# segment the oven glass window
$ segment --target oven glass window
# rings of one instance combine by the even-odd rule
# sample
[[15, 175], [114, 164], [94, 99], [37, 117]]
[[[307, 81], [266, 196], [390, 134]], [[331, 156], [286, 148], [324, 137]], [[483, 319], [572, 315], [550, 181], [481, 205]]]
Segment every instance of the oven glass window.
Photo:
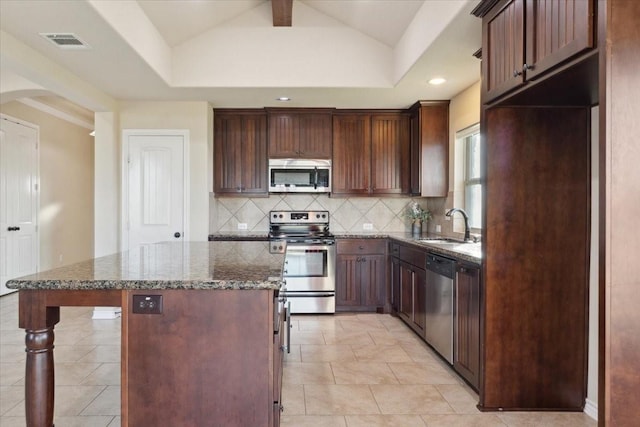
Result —
[[317, 250], [313, 249], [297, 250], [289, 246], [287, 250], [286, 259], [287, 263], [285, 269], [288, 272], [283, 276], [288, 277], [326, 277], [327, 273], [327, 250], [323, 249]]

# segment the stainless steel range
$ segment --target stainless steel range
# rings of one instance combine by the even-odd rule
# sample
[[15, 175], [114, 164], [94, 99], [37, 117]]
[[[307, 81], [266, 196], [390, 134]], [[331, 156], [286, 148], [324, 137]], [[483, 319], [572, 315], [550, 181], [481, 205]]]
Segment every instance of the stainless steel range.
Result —
[[286, 281], [286, 296], [291, 304], [290, 313], [335, 313], [335, 239], [329, 230], [329, 211], [271, 211], [269, 215], [270, 220], [269, 237], [271, 243], [269, 248], [273, 252], [285, 252], [285, 262], [284, 277]]

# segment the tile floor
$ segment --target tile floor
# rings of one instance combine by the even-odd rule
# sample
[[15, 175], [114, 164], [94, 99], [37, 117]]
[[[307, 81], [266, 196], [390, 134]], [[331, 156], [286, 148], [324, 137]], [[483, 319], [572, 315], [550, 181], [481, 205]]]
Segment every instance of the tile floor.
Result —
[[[292, 317], [291, 353], [285, 358], [282, 427], [328, 426], [359, 427], [390, 426], [396, 427], [429, 426], [465, 427], [520, 426], [564, 426], [569, 427], [596, 426], [596, 422], [582, 413], [480, 413], [475, 407], [477, 396], [455, 375], [451, 369], [422, 342], [398, 319], [387, 315], [369, 314], [343, 314], [332, 316], [296, 316]], [[55, 362], [56, 380], [55, 421], [57, 427], [119, 427], [120, 389], [120, 320], [91, 321], [91, 308], [62, 308], [61, 321], [56, 327]], [[0, 297], [0, 427], [24, 426], [24, 332], [17, 328], [17, 295]]]

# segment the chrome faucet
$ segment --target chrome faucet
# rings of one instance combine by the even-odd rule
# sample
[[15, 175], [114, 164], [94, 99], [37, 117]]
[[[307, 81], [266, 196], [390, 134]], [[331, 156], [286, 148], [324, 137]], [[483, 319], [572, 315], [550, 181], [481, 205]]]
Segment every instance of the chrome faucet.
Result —
[[469, 219], [467, 213], [462, 209], [457, 208], [453, 208], [448, 211], [444, 214], [448, 217], [452, 217], [452, 215], [456, 212], [457, 212], [461, 213], [464, 219], [465, 229], [464, 240], [465, 242], [472, 241], [471, 237], [470, 236]]

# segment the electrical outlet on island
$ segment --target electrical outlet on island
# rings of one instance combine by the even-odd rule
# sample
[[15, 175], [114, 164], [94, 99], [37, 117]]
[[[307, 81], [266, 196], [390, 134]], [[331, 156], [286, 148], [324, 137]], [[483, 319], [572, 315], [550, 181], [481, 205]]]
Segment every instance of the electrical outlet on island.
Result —
[[239, 230], [247, 230], [247, 223], [238, 223], [237, 228]]

